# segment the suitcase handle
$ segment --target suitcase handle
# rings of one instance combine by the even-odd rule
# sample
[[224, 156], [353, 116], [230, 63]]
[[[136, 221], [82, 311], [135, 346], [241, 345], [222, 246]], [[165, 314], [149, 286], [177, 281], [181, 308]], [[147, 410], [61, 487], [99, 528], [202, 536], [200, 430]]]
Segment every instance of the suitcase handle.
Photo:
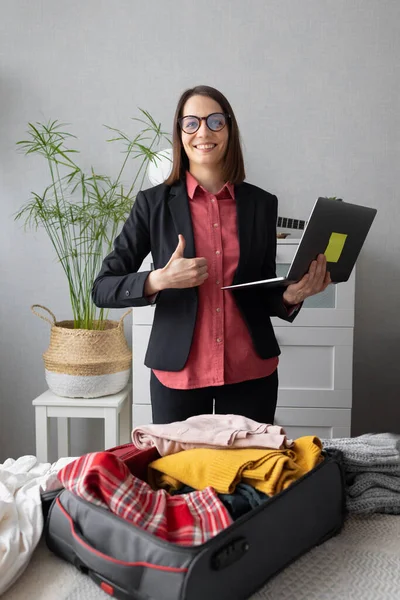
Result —
[[219, 571], [231, 565], [242, 557], [250, 548], [249, 544], [245, 537], [241, 537], [233, 540], [223, 546], [218, 551], [214, 553], [211, 559], [211, 565], [214, 570]]

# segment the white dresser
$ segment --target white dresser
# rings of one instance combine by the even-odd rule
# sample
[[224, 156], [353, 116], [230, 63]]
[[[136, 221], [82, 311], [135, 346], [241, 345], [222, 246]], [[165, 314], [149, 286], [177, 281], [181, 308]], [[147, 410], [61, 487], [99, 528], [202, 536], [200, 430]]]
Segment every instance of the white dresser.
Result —
[[[348, 282], [337, 285], [330, 285], [325, 292], [307, 299], [300, 313], [292, 324], [276, 318], [272, 320], [277, 338], [282, 351], [279, 367], [279, 392], [275, 423], [283, 426], [290, 437], [314, 434], [322, 438], [350, 436], [351, 419], [355, 274], [354, 271]], [[150, 369], [144, 366], [144, 358], [150, 333], [154, 307], [133, 308], [133, 330], [132, 335], [133, 357], [133, 401], [132, 416], [134, 426], [151, 423], [151, 413], [149, 383]], [[277, 275], [285, 275], [299, 240], [291, 237], [277, 242]], [[151, 268], [151, 257], [141, 268], [146, 271]]]

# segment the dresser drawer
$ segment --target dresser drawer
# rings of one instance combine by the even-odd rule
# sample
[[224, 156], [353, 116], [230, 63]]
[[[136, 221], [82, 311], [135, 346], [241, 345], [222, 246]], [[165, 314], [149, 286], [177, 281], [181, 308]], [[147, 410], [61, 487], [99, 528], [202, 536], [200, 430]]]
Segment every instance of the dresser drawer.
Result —
[[352, 403], [352, 372], [353, 332], [352, 328], [331, 328], [301, 327], [293, 328], [282, 327], [274, 329], [281, 349], [279, 368], [279, 387], [278, 406], [295, 407], [305, 407], [350, 408]]
[[276, 252], [276, 260], [277, 264], [284, 263], [291, 263], [292, 261], [298, 246], [298, 243], [293, 243], [289, 244], [287, 243], [283, 243], [278, 241]]
[[351, 409], [328, 409], [294, 408], [278, 407], [276, 411], [274, 423], [283, 427], [289, 438], [295, 439], [302, 436], [309, 435], [315, 435], [322, 438], [350, 437], [351, 429]]
[[133, 325], [147, 325], [151, 326], [153, 322], [154, 317], [155, 305], [139, 307], [132, 308], [132, 321]]
[[151, 424], [152, 422], [152, 414], [151, 405], [149, 404], [139, 405], [141, 404], [133, 404], [132, 409], [132, 427], [136, 427]]
[[133, 391], [133, 404], [150, 404], [150, 391], [149, 387], [151, 370], [143, 364], [152, 326], [146, 325], [138, 325], [133, 327], [132, 332], [132, 369]]

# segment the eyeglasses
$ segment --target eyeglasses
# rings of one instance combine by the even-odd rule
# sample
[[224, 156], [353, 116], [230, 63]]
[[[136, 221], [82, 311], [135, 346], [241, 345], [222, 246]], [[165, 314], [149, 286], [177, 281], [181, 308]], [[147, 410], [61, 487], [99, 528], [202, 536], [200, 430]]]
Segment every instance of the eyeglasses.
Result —
[[215, 132], [220, 131], [226, 126], [227, 120], [230, 116], [229, 114], [221, 113], [213, 113], [205, 117], [199, 117], [191, 115], [188, 115], [178, 119], [179, 124], [181, 128], [185, 133], [189, 134], [193, 134], [199, 130], [202, 121], [205, 120], [207, 126], [210, 130]]

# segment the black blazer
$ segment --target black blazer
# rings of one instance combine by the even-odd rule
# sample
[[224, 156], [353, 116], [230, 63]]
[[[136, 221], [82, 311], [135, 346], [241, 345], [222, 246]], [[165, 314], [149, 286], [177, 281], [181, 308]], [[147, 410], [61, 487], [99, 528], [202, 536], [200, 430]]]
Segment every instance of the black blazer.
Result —
[[[178, 242], [178, 234], [182, 234], [186, 242], [184, 257], [191, 258], [196, 256], [189, 203], [185, 183], [181, 181], [171, 186], [162, 184], [148, 190], [139, 192], [130, 214], [114, 244], [114, 250], [105, 258], [100, 272], [93, 284], [92, 293], [93, 302], [100, 308], [121, 308], [146, 306], [150, 302], [144, 295], [144, 283], [150, 271], [137, 272], [143, 261], [151, 251], [155, 270], [164, 267], [175, 250]], [[243, 183], [235, 186], [240, 256], [237, 269], [232, 284], [275, 277], [277, 197], [249, 183]], [[183, 368], [189, 355], [196, 319], [198, 299], [197, 287], [182, 289], [165, 289], [157, 295], [153, 325], [144, 364], [154, 369], [177, 371]], [[277, 316], [287, 321], [293, 321], [297, 311], [290, 317], [282, 299], [284, 288], [264, 289], [257, 287], [223, 292], [232, 293], [249, 330], [255, 348], [260, 357], [265, 359], [280, 355], [280, 350], [275, 337], [270, 317]]]

